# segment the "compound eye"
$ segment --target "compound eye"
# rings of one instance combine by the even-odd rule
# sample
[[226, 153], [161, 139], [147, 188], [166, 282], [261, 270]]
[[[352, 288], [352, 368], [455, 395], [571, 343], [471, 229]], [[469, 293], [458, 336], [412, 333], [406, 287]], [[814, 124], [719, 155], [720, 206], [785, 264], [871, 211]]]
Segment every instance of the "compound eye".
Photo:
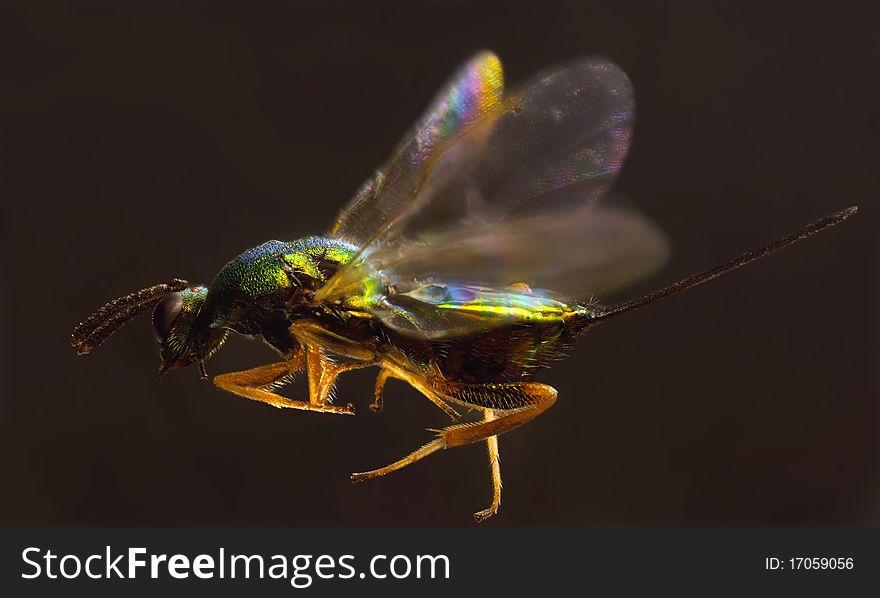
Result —
[[182, 292], [175, 292], [169, 294], [162, 298], [155, 308], [152, 317], [152, 322], [154, 334], [157, 342], [161, 342], [165, 339], [173, 324], [179, 315], [183, 305]]

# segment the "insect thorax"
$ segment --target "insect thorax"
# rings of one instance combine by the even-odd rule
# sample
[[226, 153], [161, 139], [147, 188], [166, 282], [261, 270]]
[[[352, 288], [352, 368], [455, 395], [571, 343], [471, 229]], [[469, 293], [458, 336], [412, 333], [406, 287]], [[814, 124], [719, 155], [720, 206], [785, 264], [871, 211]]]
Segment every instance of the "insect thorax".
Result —
[[357, 251], [356, 247], [340, 241], [321, 237], [309, 237], [292, 242], [270, 241], [245, 251], [224, 266], [211, 284], [206, 303], [212, 327], [223, 327], [247, 334], [257, 334], [269, 319], [274, 323], [284, 313], [310, 292], [321, 286], [341, 265], [350, 261]]

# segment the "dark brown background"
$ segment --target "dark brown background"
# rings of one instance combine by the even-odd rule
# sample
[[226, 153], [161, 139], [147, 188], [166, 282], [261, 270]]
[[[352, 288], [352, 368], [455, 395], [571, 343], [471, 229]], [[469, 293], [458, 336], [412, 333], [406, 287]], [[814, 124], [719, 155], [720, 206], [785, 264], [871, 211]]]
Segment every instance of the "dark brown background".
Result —
[[[217, 391], [189, 369], [158, 379], [147, 318], [129, 325], [89, 358], [76, 358], [66, 343], [72, 326], [109, 298], [176, 276], [204, 283], [237, 252], [271, 238], [288, 239], [324, 231], [346, 199], [378, 164], [457, 63], [484, 46], [500, 53], [512, 84], [541, 68], [580, 55], [602, 53], [620, 64], [634, 81], [639, 105], [634, 147], [616, 188], [667, 230], [675, 252], [667, 267], [633, 293], [667, 283], [769, 240], [828, 212], [859, 203], [861, 214], [843, 226], [714, 283], [602, 326], [584, 339], [573, 355], [543, 377], [560, 390], [560, 401], [547, 415], [501, 439], [505, 489], [503, 511], [486, 525], [691, 526], [833, 526], [879, 524], [876, 247], [878, 10], [855, 3], [634, 4], [617, 2], [525, 5], [456, 2], [357, 6], [283, 2], [51, 4], [32, 2], [0, 7], [0, 187], [4, 270], [2, 278], [2, 516], [2, 525], [270, 525], [274, 526], [469, 525], [471, 513], [489, 502], [487, 466], [481, 445], [448, 451], [385, 479], [352, 487], [346, 474], [384, 464], [421, 444], [444, 417], [414, 391], [392, 382], [383, 415], [368, 412], [374, 371], [347, 375], [338, 390], [361, 410], [354, 419], [279, 411]], [[272, 357], [263, 346], [236, 338], [208, 365], [213, 374], [265, 362]]]

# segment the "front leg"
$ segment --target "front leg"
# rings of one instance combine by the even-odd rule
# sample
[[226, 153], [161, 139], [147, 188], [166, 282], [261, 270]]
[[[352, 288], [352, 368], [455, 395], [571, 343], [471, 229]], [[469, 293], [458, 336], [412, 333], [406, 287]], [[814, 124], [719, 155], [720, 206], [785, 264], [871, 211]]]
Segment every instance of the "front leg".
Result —
[[329, 402], [338, 376], [345, 372], [368, 367], [375, 364], [375, 360], [359, 361], [342, 364], [335, 364], [320, 348], [306, 347], [306, 369], [308, 378], [310, 398], [309, 402], [314, 405], [323, 406]]
[[354, 415], [354, 407], [350, 404], [343, 406], [335, 406], [298, 401], [284, 397], [269, 390], [302, 368], [304, 353], [302, 349], [298, 348], [289, 361], [262, 366], [243, 371], [222, 374], [215, 377], [213, 382], [218, 388], [249, 399], [262, 402], [277, 408], [287, 408], [327, 413]]

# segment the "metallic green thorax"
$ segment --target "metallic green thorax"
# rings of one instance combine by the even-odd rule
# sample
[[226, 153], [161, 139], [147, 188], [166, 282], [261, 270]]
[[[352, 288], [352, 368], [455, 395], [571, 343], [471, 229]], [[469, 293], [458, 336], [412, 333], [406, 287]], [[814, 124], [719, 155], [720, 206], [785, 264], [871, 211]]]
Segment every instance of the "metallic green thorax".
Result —
[[350, 261], [358, 251], [356, 247], [340, 241], [319, 237], [308, 237], [294, 242], [270, 241], [246, 251], [231, 261], [220, 271], [212, 284], [200, 319], [210, 327], [226, 327], [246, 333], [257, 333], [250, 324], [252, 320], [260, 320], [263, 312], [276, 310], [300, 290], [312, 290], [320, 286], [342, 265]]

